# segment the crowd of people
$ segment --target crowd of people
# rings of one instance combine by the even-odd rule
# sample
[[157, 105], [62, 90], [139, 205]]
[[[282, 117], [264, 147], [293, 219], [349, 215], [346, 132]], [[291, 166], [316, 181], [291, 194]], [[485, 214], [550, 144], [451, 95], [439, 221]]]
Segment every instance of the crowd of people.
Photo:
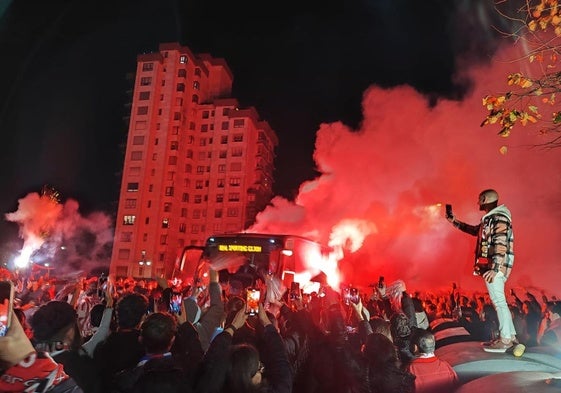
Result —
[[[461, 340], [492, 341], [500, 336], [499, 320], [488, 293], [465, 293], [455, 286], [439, 293], [420, 292], [408, 293], [404, 280], [396, 280], [388, 285], [383, 283], [361, 292], [357, 302], [325, 284], [318, 292], [289, 295], [287, 290], [275, 301], [260, 302], [256, 315], [246, 313], [246, 300], [239, 282], [211, 269], [206, 287], [193, 287], [160, 279], [148, 281], [129, 279], [112, 280], [101, 277], [80, 280], [61, 287], [45, 279], [33, 280], [26, 283], [15, 282], [17, 297], [12, 324], [6, 337], [0, 338], [0, 392], [216, 392], [323, 392], [453, 392], [459, 384], [457, 375], [449, 364], [435, 355], [435, 349], [447, 343], [439, 337], [439, 329], [448, 322], [463, 327], [467, 333]], [[511, 291], [509, 306], [519, 339], [527, 346], [549, 346], [560, 355], [561, 303], [555, 298]], [[253, 284], [265, 292], [268, 284], [258, 279]], [[176, 298], [180, 299], [178, 308], [173, 304]]]

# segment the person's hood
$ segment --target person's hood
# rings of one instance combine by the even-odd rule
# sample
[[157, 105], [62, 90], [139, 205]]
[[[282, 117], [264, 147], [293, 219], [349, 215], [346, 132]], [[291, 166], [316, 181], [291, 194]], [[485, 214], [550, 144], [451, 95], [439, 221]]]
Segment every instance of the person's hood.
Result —
[[196, 299], [193, 298], [193, 297], [189, 297], [184, 299], [184, 305], [186, 313], [187, 319], [190, 323], [194, 324], [198, 322], [200, 318], [201, 314], [201, 310], [197, 303]]
[[492, 216], [490, 215], [500, 214], [506, 216], [510, 220], [512, 219], [510, 210], [504, 205], [499, 205], [484, 215], [483, 217]]

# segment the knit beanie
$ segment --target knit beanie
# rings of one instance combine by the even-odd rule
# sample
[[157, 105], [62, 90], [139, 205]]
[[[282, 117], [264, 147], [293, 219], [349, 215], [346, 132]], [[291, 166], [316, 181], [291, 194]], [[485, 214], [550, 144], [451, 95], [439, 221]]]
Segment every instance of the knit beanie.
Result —
[[33, 337], [36, 342], [48, 342], [54, 339], [59, 339], [62, 337], [55, 337], [65, 328], [77, 322], [77, 315], [75, 310], [69, 303], [61, 301], [51, 301], [41, 306], [30, 318], [30, 324], [33, 331]]

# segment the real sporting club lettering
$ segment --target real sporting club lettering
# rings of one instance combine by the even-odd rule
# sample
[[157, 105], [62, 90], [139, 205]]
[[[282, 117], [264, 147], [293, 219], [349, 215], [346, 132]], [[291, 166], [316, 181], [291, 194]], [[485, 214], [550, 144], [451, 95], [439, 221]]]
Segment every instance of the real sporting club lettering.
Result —
[[219, 245], [218, 248], [219, 251], [230, 252], [262, 252], [262, 247], [260, 246], [244, 245], [233, 244], [230, 244], [226, 245]]

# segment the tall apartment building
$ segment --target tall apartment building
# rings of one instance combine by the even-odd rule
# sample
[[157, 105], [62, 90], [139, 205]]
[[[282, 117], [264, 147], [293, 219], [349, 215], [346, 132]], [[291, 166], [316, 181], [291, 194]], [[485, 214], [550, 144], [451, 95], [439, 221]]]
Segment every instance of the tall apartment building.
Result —
[[214, 234], [243, 231], [253, 223], [257, 213], [265, 207], [272, 196], [274, 150], [278, 143], [277, 136], [266, 121], [262, 121], [254, 108], [239, 108], [237, 100], [230, 97], [233, 77], [225, 61], [206, 54], [194, 54], [187, 48], [174, 43], [160, 44], [158, 53], [138, 55], [126, 150], [124, 162], [110, 272], [118, 277], [170, 277], [185, 245], [204, 245], [206, 238]]

